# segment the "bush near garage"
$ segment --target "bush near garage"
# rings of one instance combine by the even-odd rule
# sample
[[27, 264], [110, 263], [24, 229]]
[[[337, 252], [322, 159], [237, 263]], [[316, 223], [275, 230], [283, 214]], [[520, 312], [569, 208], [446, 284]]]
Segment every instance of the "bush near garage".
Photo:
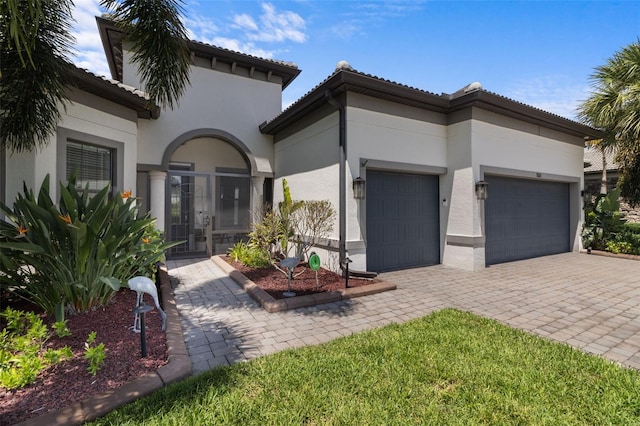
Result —
[[618, 254], [627, 254], [640, 255], [640, 224], [626, 222], [620, 211], [619, 190], [615, 189], [606, 194], [599, 194], [594, 201], [585, 203], [585, 222], [582, 234], [583, 246], [598, 250], [602, 250]]

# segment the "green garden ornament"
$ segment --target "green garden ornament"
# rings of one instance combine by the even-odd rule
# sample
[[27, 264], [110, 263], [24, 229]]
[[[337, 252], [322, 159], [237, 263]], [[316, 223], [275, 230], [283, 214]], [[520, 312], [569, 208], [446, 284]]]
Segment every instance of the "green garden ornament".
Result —
[[315, 271], [316, 285], [316, 290], [319, 290], [318, 271], [320, 268], [321, 263], [320, 258], [315, 252], [311, 252], [308, 263], [310, 268], [314, 271]]

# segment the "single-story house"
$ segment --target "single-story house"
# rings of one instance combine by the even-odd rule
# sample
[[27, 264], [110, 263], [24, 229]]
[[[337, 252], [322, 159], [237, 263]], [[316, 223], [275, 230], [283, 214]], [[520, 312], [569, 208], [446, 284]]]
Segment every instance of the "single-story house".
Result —
[[282, 92], [301, 71], [293, 63], [264, 59], [193, 41], [189, 43], [192, 59], [191, 84], [176, 110], [148, 108], [135, 68], [130, 63], [131, 54], [115, 26], [108, 20], [96, 18], [113, 80], [77, 70], [81, 81], [48, 147], [38, 152], [10, 155], [2, 151], [5, 174], [0, 176], [4, 200], [12, 200], [25, 182], [36, 187], [48, 172], [54, 181], [65, 180], [73, 169], [79, 172], [82, 183], [90, 182], [96, 189], [109, 180], [116, 190], [133, 190], [143, 211], [150, 211], [169, 240], [187, 240], [170, 252], [168, 256], [192, 256], [222, 253], [249, 233], [253, 212], [266, 202], [276, 203], [282, 199], [282, 179], [287, 179], [294, 199], [331, 201], [338, 213], [333, 234], [316, 249], [325, 264], [336, 270], [348, 258], [353, 269], [379, 271], [441, 264], [474, 271], [501, 262], [579, 250], [582, 219], [583, 155], [585, 139], [600, 138], [598, 130], [487, 91], [475, 82], [452, 94], [436, 94], [359, 72], [342, 61], [331, 75], [283, 112]]

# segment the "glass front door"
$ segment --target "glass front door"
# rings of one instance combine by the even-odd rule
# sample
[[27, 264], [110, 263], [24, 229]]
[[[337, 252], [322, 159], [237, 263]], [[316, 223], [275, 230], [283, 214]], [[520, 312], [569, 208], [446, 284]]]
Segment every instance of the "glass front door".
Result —
[[170, 241], [181, 241], [181, 243], [171, 248], [170, 253], [171, 257], [180, 256], [190, 257], [207, 256], [212, 254], [211, 239], [211, 178], [209, 174], [186, 171], [169, 171], [170, 193]]

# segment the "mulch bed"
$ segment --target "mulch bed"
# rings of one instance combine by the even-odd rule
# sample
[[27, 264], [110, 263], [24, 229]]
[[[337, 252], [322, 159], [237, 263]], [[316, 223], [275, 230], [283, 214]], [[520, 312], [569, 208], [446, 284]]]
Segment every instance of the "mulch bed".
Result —
[[[294, 269], [293, 278], [291, 281], [291, 291], [295, 292], [297, 296], [301, 296], [320, 293], [340, 290], [345, 288], [345, 278], [338, 274], [322, 268], [317, 272], [319, 288], [316, 287], [316, 273], [309, 268], [307, 263], [302, 263]], [[230, 257], [226, 256], [224, 260], [252, 281], [259, 287], [276, 299], [284, 299], [283, 292], [286, 292], [288, 287], [288, 281], [286, 275], [273, 267], [259, 268], [249, 268], [245, 266], [240, 262], [234, 262]], [[376, 281], [371, 280], [351, 277], [349, 279], [349, 287], [358, 287], [370, 284]]]
[[[161, 328], [161, 317], [156, 309], [145, 315], [146, 329], [147, 357], [141, 359], [141, 346], [140, 335], [130, 330], [133, 323], [133, 315], [132, 310], [136, 303], [136, 293], [128, 289], [121, 289], [109, 305], [91, 312], [66, 317], [73, 336], [59, 338], [53, 335], [47, 343], [47, 347], [58, 348], [70, 345], [75, 358], [49, 367], [40, 374], [35, 382], [21, 389], [8, 391], [0, 386], [0, 425], [9, 425], [62, 408], [101, 392], [118, 387], [135, 379], [146, 373], [155, 371], [167, 362], [167, 349], [165, 335]], [[105, 343], [107, 359], [95, 377], [87, 371], [88, 361], [84, 359], [85, 340], [91, 331], [97, 332], [96, 344]], [[18, 304], [14, 308], [39, 312], [37, 307]], [[54, 319], [45, 314], [40, 314], [47, 325], [53, 324]], [[154, 303], [147, 296], [144, 301], [148, 304]], [[7, 303], [3, 300], [2, 309], [6, 308]]]

